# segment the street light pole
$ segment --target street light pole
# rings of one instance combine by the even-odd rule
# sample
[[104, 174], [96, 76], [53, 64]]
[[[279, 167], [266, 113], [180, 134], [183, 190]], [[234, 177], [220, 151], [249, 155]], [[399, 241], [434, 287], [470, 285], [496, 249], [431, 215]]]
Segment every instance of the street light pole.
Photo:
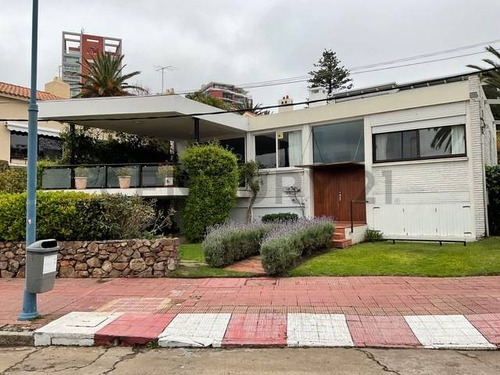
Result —
[[[38, 27], [38, 0], [33, 0], [32, 23], [32, 39], [31, 62], [31, 83], [30, 100], [28, 112], [28, 151], [27, 174], [27, 204], [26, 227], [26, 248], [36, 241], [36, 199], [37, 177], [37, 161], [38, 141], [37, 126], [38, 108], [36, 99], [37, 89], [37, 49]], [[20, 320], [29, 320], [38, 318], [36, 293], [29, 293], [25, 286], [23, 293], [23, 308], [21, 313], [18, 318]], [[24, 268], [28, 270], [27, 263]]]

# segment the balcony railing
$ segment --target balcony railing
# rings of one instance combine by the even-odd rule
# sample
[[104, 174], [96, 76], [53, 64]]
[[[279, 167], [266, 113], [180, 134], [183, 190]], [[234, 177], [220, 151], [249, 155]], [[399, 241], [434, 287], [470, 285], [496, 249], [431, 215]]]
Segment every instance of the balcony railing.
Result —
[[[68, 165], [49, 166], [44, 169], [42, 176], [42, 189], [47, 190], [58, 190], [75, 189], [75, 168], [82, 167], [86, 168], [86, 176], [87, 178], [86, 189], [119, 189], [120, 187], [117, 173], [119, 169], [126, 167], [130, 169], [130, 188], [140, 188], [165, 187], [165, 181], [158, 175], [158, 168], [163, 165], [178, 165], [174, 163], [152, 163], [134, 164], [124, 163], [122, 164], [106, 164]], [[173, 187], [187, 187], [187, 175], [180, 168], [173, 181]]]

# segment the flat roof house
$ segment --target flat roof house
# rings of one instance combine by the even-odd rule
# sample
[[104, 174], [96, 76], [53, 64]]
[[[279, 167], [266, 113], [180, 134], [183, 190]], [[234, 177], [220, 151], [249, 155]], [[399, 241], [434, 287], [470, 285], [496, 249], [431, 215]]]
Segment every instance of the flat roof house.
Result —
[[[359, 229], [348, 234], [354, 243], [360, 240], [366, 228], [381, 230], [387, 238], [473, 240], [487, 235], [487, 200], [484, 167], [498, 162], [494, 120], [477, 75], [461, 75], [403, 85], [393, 84], [336, 94], [324, 105], [249, 118], [231, 113], [221, 113], [216, 109], [175, 95], [137, 98], [104, 98], [40, 103], [40, 118], [56, 120], [177, 140], [183, 145], [197, 137], [201, 140], [218, 139], [234, 148], [248, 160], [257, 160], [262, 166], [263, 185], [254, 207], [254, 217], [275, 212], [294, 212], [308, 216], [329, 215], [339, 222], [354, 222]], [[144, 166], [140, 168], [136, 186], [124, 193], [159, 196], [177, 194], [175, 188], [147, 187], [139, 185], [146, 179]], [[237, 206], [231, 215], [234, 220], [244, 220], [248, 196], [245, 191], [241, 191]], [[101, 187], [90, 191], [111, 191]]]

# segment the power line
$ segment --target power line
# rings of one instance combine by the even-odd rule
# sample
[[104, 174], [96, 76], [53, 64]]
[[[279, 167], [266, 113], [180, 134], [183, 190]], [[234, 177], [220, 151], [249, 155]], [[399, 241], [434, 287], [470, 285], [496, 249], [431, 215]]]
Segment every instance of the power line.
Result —
[[[488, 51], [481, 51], [473, 53], [457, 55], [441, 59], [436, 59], [410, 64], [403, 64], [392, 67], [388, 67], [379, 69], [363, 70], [365, 69], [394, 64], [398, 62], [403, 62], [447, 54], [455, 52], [492, 44], [500, 42], [500, 38], [495, 40], [482, 42], [450, 49], [438, 51], [402, 58], [350, 68], [351, 75], [362, 74], [372, 72], [395, 69], [398, 68], [442, 61], [485, 53]], [[241, 88], [256, 88], [274, 86], [289, 84], [299, 83], [307, 81], [310, 77], [308, 76], [295, 76], [286, 78], [248, 83], [234, 85]], [[180, 90], [178, 94], [185, 94], [195, 92], [198, 90]]]
[[[188, 114], [184, 114], [161, 116], [135, 117], [120, 117], [116, 118], [112, 117], [106, 118], [99, 118], [99, 121], [115, 121], [138, 120], [163, 119], [196, 117], [234, 113], [241, 114], [242, 110], [219, 110], [221, 111], [205, 112], [201, 112]], [[498, 68], [492, 68], [474, 72], [468, 73], [426, 81], [419, 83], [412, 83], [401, 85], [394, 85], [394, 86], [377, 92], [389, 91], [395, 89], [406, 89], [421, 85], [425, 82], [429, 85], [433, 82], [448, 81], [459, 78], [463, 78], [488, 72], [498, 70]], [[264, 110], [293, 106], [306, 105], [323, 102], [333, 101], [336, 98], [326, 98], [324, 99], [319, 99], [287, 104], [263, 106], [259, 109]], [[66, 118], [49, 118], [45, 119], [43, 118], [39, 121], [56, 121], [64, 123], [70, 121]], [[93, 121], [96, 119], [78, 119], [79, 124], [83, 124], [87, 121]], [[27, 121], [24, 119], [0, 119], [0, 121]], [[345, 92], [345, 96], [349, 98], [349, 92]]]

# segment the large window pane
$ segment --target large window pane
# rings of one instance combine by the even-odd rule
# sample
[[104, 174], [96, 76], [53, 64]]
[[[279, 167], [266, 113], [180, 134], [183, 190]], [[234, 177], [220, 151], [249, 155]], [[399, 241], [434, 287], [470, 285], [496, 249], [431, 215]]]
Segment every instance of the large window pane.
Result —
[[301, 131], [294, 131], [288, 132], [278, 133], [278, 157], [279, 167], [293, 167], [302, 163], [302, 135]]
[[314, 163], [328, 163], [354, 161], [364, 162], [364, 139], [363, 120], [313, 127], [313, 157]]
[[48, 159], [52, 160], [59, 159], [62, 155], [62, 150], [61, 141], [59, 138], [43, 136], [39, 136], [38, 141], [38, 155], [40, 159]]
[[259, 135], [255, 137], [256, 161], [260, 164], [262, 168], [276, 168], [276, 133], [269, 133], [267, 134]]
[[20, 159], [22, 160], [27, 159], [28, 137], [26, 133], [21, 133], [11, 132], [11, 144], [10, 142], [11, 159]]
[[376, 161], [398, 160], [402, 159], [402, 132], [396, 132], [392, 133], [379, 134], [375, 135], [375, 157]]
[[446, 127], [440, 127], [424, 129], [419, 129], [420, 147], [420, 153], [421, 157], [431, 157], [436, 156], [451, 155], [451, 125]]
[[403, 146], [403, 151], [402, 149], [404, 159], [411, 159], [418, 158], [418, 133], [417, 129], [412, 131], [407, 131], [403, 132], [403, 140], [402, 138]]
[[237, 138], [221, 140], [220, 141], [221, 146], [229, 150], [234, 153], [237, 157], [239, 162], [245, 162], [245, 138], [241, 137], [243, 138]]

